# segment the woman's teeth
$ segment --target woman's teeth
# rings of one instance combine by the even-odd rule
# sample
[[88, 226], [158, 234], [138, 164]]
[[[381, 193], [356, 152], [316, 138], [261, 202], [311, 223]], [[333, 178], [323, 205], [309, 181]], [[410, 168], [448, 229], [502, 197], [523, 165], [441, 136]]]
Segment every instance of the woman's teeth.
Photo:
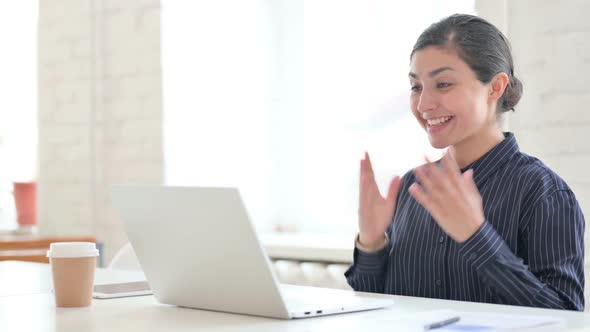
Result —
[[437, 118], [427, 120], [428, 125], [433, 126], [439, 125], [444, 123], [448, 121], [453, 117], [451, 116], [447, 116], [443, 117]]

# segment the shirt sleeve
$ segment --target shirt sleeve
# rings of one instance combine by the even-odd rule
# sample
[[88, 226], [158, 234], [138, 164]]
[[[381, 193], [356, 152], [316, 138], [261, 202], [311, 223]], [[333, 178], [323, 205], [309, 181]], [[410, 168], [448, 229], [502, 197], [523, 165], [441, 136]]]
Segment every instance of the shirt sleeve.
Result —
[[384, 293], [384, 281], [385, 271], [388, 261], [388, 256], [391, 246], [390, 240], [386, 240], [386, 244], [381, 250], [372, 253], [364, 252], [355, 246], [353, 257], [353, 264], [345, 273], [345, 277], [352, 288], [356, 291], [379, 293]]
[[476, 271], [481, 279], [497, 297], [499, 303], [560, 309], [584, 310], [584, 234], [585, 220], [578, 203], [572, 192], [568, 190], [558, 190], [537, 202], [524, 222], [523, 233], [519, 239], [526, 248], [526, 262], [512, 252], [490, 223], [485, 222], [479, 230], [461, 246], [460, 252]]

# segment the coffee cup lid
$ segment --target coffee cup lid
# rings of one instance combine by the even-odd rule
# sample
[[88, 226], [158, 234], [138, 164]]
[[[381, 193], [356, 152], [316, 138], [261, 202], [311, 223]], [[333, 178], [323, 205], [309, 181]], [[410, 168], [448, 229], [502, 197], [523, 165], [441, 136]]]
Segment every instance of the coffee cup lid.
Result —
[[47, 252], [46, 256], [52, 258], [63, 258], [86, 257], [92, 257], [100, 255], [96, 248], [96, 244], [91, 242], [57, 242], [50, 244], [50, 248]]

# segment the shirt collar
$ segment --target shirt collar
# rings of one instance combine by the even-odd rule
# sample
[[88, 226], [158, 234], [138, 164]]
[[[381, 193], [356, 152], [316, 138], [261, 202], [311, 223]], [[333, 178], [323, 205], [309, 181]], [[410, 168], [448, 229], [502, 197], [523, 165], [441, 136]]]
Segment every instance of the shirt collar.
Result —
[[505, 165], [512, 157], [520, 151], [518, 144], [513, 133], [509, 132], [505, 132], [504, 135], [505, 139], [495, 146], [476, 161], [461, 169], [461, 173], [469, 169], [473, 169], [473, 176], [475, 184], [479, 187], [482, 183], [499, 169]]

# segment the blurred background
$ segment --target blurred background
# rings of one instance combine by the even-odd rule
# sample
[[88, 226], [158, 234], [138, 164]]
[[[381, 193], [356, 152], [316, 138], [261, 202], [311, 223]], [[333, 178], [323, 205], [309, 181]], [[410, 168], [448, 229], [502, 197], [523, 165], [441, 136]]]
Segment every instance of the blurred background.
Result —
[[[147, 184], [239, 186], [256, 229], [265, 234], [292, 234], [294, 239], [315, 239], [321, 243], [337, 237], [351, 247], [357, 228], [358, 166], [364, 150], [371, 154], [380, 188], [384, 190], [393, 175], [401, 175], [422, 161], [423, 155], [438, 156], [410, 112], [407, 75], [410, 51], [419, 33], [430, 24], [453, 13], [477, 14], [493, 22], [512, 42], [517, 74], [524, 83], [524, 95], [515, 112], [504, 119], [504, 128], [515, 133], [523, 151], [541, 158], [571, 185], [587, 215], [590, 204], [590, 177], [583, 171], [590, 160], [590, 143], [586, 132], [590, 127], [590, 89], [582, 82], [590, 73], [590, 24], [585, 15], [590, 9], [590, 3], [582, 0], [452, 0], [418, 0], [402, 2], [390, 0], [125, 0], [67, 0], [37, 1], [1, 1], [0, 20], [3, 49], [0, 64], [0, 164], [0, 228], [6, 234], [24, 233], [39, 236], [93, 236], [101, 245], [103, 264], [107, 264], [127, 241], [124, 229], [110, 201], [110, 185], [124, 183]], [[15, 183], [35, 183], [35, 219], [19, 224], [15, 201]]]

